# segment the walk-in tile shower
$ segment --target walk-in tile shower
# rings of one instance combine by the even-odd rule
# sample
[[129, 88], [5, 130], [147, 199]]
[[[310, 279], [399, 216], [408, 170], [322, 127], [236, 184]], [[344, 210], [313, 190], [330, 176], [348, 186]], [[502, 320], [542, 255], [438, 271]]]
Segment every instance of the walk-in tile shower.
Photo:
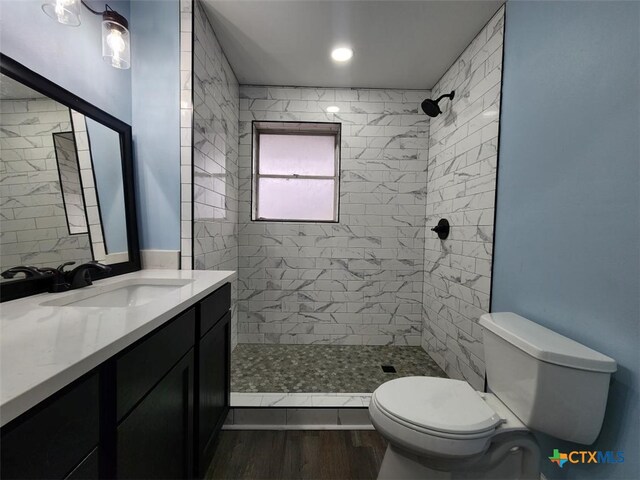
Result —
[[[490, 20], [431, 90], [419, 90], [239, 85], [200, 3], [183, 0], [183, 108], [188, 114], [192, 93], [193, 124], [183, 120], [182, 183], [183, 268], [238, 270], [233, 292], [232, 404], [258, 405], [266, 394], [358, 394], [364, 398], [385, 380], [407, 375], [444, 375], [468, 380], [475, 388], [482, 388], [484, 375], [481, 334], [477, 319], [489, 309], [496, 167], [502, 67], [503, 8]], [[252, 216], [253, 121], [340, 123], [339, 217], [336, 223], [253, 221]], [[420, 103], [455, 91], [455, 95], [438, 103], [442, 113], [432, 118], [424, 113]], [[449, 237], [443, 241], [431, 230], [444, 217], [452, 225]], [[195, 9], [191, 26], [189, 9]]]

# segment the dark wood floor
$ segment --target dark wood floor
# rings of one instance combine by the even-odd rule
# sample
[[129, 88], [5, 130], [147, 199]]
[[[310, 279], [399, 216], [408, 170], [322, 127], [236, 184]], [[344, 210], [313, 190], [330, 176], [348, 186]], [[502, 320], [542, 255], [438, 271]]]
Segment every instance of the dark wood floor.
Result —
[[329, 480], [348, 479], [376, 479], [387, 444], [376, 431], [243, 431], [227, 430], [221, 432], [220, 442], [206, 478], [242, 480], [247, 479], [325, 479]]

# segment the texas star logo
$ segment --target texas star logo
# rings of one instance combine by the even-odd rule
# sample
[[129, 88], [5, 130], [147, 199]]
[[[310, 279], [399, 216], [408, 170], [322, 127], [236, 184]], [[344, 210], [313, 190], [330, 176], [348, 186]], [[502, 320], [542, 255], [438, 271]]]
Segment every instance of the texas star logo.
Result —
[[568, 460], [568, 455], [565, 453], [560, 453], [558, 449], [554, 449], [553, 454], [553, 456], [547, 458], [553, 463], [557, 463], [557, 464], [561, 469]]

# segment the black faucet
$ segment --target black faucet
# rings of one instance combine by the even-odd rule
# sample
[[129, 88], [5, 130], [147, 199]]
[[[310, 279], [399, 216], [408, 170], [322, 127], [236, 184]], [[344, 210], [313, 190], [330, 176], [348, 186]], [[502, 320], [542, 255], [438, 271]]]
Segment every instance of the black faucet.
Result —
[[71, 289], [81, 288], [87, 286], [92, 285], [92, 279], [90, 273], [91, 269], [103, 273], [108, 273], [111, 271], [111, 267], [94, 261], [79, 265], [69, 272], [65, 272], [65, 276], [69, 284]]
[[9, 269], [5, 271], [0, 274], [3, 278], [10, 279], [14, 278], [18, 273], [24, 273], [26, 278], [42, 277], [45, 274], [37, 268], [32, 266], [17, 266]]
[[73, 264], [76, 262], [68, 262], [56, 268], [48, 267], [39, 268], [39, 272], [46, 273], [53, 275], [53, 282], [49, 287], [48, 291], [52, 293], [64, 292], [70, 289], [70, 286], [65, 277], [64, 267], [69, 264]]

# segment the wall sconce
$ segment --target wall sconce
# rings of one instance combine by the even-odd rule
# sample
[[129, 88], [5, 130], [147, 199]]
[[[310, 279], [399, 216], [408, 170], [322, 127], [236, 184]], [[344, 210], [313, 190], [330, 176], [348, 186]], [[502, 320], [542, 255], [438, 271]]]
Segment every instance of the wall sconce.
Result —
[[106, 4], [103, 12], [94, 10], [86, 4], [84, 0], [43, 0], [42, 9], [47, 15], [62, 24], [72, 26], [80, 26], [80, 4], [84, 5], [91, 13], [102, 16], [102, 55], [104, 60], [116, 69], [130, 69], [130, 36], [128, 28], [128, 20]]
[[103, 59], [114, 67], [121, 69], [130, 69], [130, 37], [128, 29], [128, 22], [124, 17], [106, 6], [107, 9], [102, 14], [103, 19], [102, 24], [102, 51]]
[[74, 26], [80, 26], [80, 0], [46, 0], [42, 5], [43, 11], [50, 17], [56, 20], [63, 25]]

